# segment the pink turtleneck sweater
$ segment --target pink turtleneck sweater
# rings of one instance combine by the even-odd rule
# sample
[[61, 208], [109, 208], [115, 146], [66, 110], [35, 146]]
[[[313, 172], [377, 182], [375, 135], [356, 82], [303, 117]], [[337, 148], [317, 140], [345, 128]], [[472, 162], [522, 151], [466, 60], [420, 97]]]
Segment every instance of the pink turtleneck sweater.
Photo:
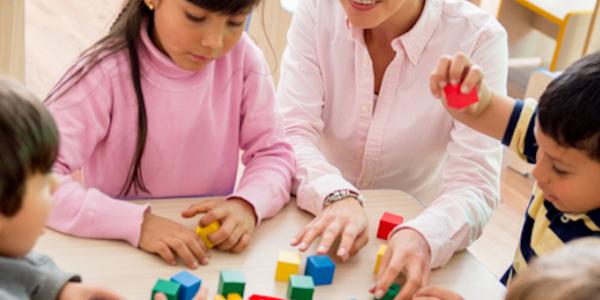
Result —
[[[156, 198], [223, 195], [241, 197], [251, 203], [259, 220], [273, 216], [289, 201], [291, 177], [296, 168], [291, 146], [285, 141], [281, 118], [275, 107], [273, 82], [260, 50], [245, 34], [234, 49], [221, 58], [210, 63], [200, 71], [187, 71], [180, 68], [154, 46], [146, 31], [142, 30], [142, 41], [139, 48], [143, 90], [148, 118], [148, 136], [142, 163], [143, 178], [151, 193], [128, 195], [127, 198]], [[125, 240], [136, 247], [139, 242], [144, 212], [148, 205], [137, 205], [117, 198], [124, 182], [133, 156], [136, 141], [138, 109], [126, 51], [120, 51], [104, 59], [95, 67], [74, 87], [50, 102], [49, 107], [57, 122], [61, 140], [60, 152], [54, 171], [62, 176], [61, 186], [55, 194], [55, 203], [48, 224], [51, 228], [81, 237]], [[245, 170], [237, 187], [235, 186], [240, 150]], [[68, 175], [80, 169], [84, 172], [84, 185], [73, 180]]]

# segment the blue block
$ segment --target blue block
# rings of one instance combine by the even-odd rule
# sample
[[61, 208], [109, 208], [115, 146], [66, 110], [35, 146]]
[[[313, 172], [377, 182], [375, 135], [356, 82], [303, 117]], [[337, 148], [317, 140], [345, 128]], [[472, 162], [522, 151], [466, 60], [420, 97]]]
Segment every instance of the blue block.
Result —
[[333, 261], [328, 256], [324, 255], [317, 256], [308, 256], [306, 263], [305, 275], [312, 277], [315, 285], [324, 285], [331, 284], [333, 280], [335, 269], [335, 265]]
[[181, 287], [179, 295], [179, 300], [192, 300], [200, 288], [202, 283], [201, 279], [189, 272], [185, 271], [182, 271], [171, 277], [170, 281], [178, 283], [182, 286]]

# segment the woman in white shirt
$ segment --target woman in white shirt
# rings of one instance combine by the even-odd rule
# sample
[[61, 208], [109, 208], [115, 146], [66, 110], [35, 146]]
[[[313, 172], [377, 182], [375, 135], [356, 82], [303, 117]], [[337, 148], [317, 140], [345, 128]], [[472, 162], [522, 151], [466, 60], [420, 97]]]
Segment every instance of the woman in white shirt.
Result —
[[408, 192], [428, 207], [421, 215], [399, 226], [390, 234], [378, 277], [372, 291], [380, 298], [400, 272], [405, 271], [408, 279], [397, 299], [408, 299], [429, 280], [430, 268], [443, 266], [457, 250], [463, 249], [478, 237], [499, 201], [499, 176], [501, 149], [498, 143], [454, 121], [431, 94], [428, 86], [429, 76], [441, 56], [462, 52], [482, 66], [490, 87], [505, 92], [507, 75], [507, 34], [495, 19], [465, 0], [301, 0], [293, 18], [283, 59], [278, 95], [285, 116], [287, 133], [297, 155], [298, 167], [294, 187], [299, 207], [318, 216], [297, 235], [292, 244], [305, 251], [317, 237], [322, 236], [317, 252], [326, 253], [334, 240], [342, 237], [337, 253], [344, 260], [355, 253], [367, 243], [367, 220], [361, 205], [360, 189], [398, 189]]

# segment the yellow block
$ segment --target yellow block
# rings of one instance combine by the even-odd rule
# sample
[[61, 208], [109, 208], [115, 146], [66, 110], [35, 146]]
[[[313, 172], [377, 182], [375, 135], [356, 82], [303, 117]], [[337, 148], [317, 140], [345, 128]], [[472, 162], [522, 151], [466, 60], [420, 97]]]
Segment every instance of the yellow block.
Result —
[[196, 234], [198, 234], [202, 239], [206, 245], [209, 249], [214, 247], [214, 244], [208, 239], [208, 235], [215, 232], [219, 230], [220, 226], [219, 221], [215, 221], [210, 224], [204, 227], [197, 226], [196, 230]]
[[384, 243], [383, 245], [381, 245], [378, 251], [375, 266], [374, 273], [377, 274], [379, 270], [380, 263], [383, 256], [387, 247], [386, 246]]
[[288, 282], [290, 275], [294, 275], [299, 274], [299, 268], [301, 261], [300, 254], [296, 252], [280, 251], [278, 257], [277, 266], [275, 275], [275, 279], [278, 281]]
[[227, 300], [221, 295], [217, 294], [214, 299], [215, 300]]
[[227, 300], [243, 300], [243, 299], [239, 294], [233, 293], [234, 294], [230, 294], [227, 296]]

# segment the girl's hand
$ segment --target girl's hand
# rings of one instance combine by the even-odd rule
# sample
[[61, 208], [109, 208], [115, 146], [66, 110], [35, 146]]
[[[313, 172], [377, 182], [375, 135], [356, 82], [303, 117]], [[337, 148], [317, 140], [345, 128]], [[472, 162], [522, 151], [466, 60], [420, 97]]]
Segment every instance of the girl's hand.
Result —
[[293, 246], [298, 246], [300, 251], [306, 251], [315, 239], [322, 235], [319, 247], [317, 249], [317, 253], [321, 255], [327, 253], [336, 239], [341, 236], [341, 240], [336, 254], [344, 261], [355, 254], [368, 243], [368, 233], [367, 235], [368, 221], [363, 208], [357, 200], [352, 198], [348, 198], [343, 200], [335, 202], [328, 206], [296, 235], [291, 244]]
[[370, 292], [375, 294], [376, 298], [381, 298], [399, 274], [404, 273], [407, 278], [395, 300], [401, 300], [412, 299], [416, 292], [424, 286], [428, 285], [431, 273], [430, 268], [431, 255], [429, 245], [423, 236], [416, 231], [410, 228], [405, 228], [394, 233], [390, 238], [385, 252], [380, 263], [380, 268], [375, 285], [371, 288]]
[[[196, 295], [194, 296], [193, 300], [207, 300], [208, 298], [208, 291], [207, 289], [203, 284], [200, 289]], [[158, 293], [154, 296], [153, 300], [167, 300], [167, 296], [162, 293]]]
[[[441, 99], [443, 104], [451, 115], [455, 118], [461, 121], [466, 115], [473, 116], [479, 115], [488, 105], [492, 97], [492, 92], [487, 86], [484, 81], [482, 69], [478, 65], [474, 65], [464, 54], [460, 53], [453, 57], [449, 56], [444, 56], [439, 59], [437, 68], [430, 76], [430, 88], [434, 97]], [[464, 109], [456, 109], [449, 107], [445, 96], [444, 89], [449, 84], [455, 85], [460, 84], [460, 92], [467, 95], [473, 88], [477, 88], [479, 101], [470, 105]]]
[[68, 300], [77, 299], [88, 300], [97, 299], [114, 300], [118, 300], [125, 299], [120, 296], [104, 288], [94, 286], [80, 283], [68, 282], [62, 289], [59, 294], [58, 299], [61, 300]]
[[155, 253], [161, 256], [163, 260], [172, 265], [176, 265], [176, 255], [181, 258], [186, 266], [191, 269], [196, 269], [199, 263], [203, 264], [207, 264], [209, 260], [208, 250], [199, 236], [192, 230], [174, 221], [148, 213], [145, 213], [144, 218], [139, 246], [142, 249], [150, 253]]
[[219, 221], [221, 225], [218, 231], [208, 235], [209, 240], [220, 250], [238, 253], [246, 249], [249, 244], [251, 236], [256, 226], [257, 219], [252, 205], [244, 199], [238, 198], [233, 198], [226, 200], [210, 200], [195, 204], [189, 206], [181, 215], [185, 218], [191, 218], [199, 214], [206, 213], [199, 221], [199, 226], [205, 226], [215, 221]]
[[429, 286], [421, 289], [415, 295], [414, 300], [427, 300], [431, 299], [442, 300], [464, 300], [463, 297], [451, 291], [444, 289], [440, 287], [433, 286]]

